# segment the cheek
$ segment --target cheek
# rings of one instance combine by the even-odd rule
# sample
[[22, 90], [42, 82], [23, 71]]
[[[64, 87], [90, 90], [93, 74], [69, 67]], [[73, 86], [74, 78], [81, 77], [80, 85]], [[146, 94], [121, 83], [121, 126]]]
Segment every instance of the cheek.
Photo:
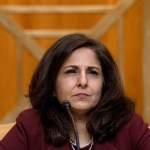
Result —
[[95, 106], [98, 104], [101, 98], [102, 92], [102, 86], [100, 86], [96, 88], [95, 91], [95, 95], [94, 99], [96, 99], [93, 101], [96, 101], [92, 104]]
[[56, 83], [55, 94], [55, 95], [60, 102], [62, 101], [63, 97], [64, 89], [65, 91], [63, 84], [62, 85], [59, 81]]
[[75, 84], [75, 81], [74, 83], [72, 79], [71, 81], [69, 80], [65, 81], [67, 80], [58, 80], [56, 84], [56, 87], [55, 92], [56, 96], [59, 101], [63, 101], [65, 99], [69, 98], [70, 94], [72, 93], [73, 88]]
[[[101, 83], [95, 85], [96, 89], [95, 87], [95, 90], [97, 97], [101, 98], [102, 92], [103, 82], [99, 82]], [[99, 86], [98, 87], [98, 85], [99, 85]]]

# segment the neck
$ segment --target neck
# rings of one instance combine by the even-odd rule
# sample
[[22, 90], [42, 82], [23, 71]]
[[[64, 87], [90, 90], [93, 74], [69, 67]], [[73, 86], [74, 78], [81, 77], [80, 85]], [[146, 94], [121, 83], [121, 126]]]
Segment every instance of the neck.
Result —
[[[92, 138], [90, 134], [89, 136], [89, 134], [86, 127], [87, 120], [84, 116], [84, 118], [79, 117], [81, 118], [79, 120], [76, 116], [75, 118], [75, 121], [78, 132], [80, 144], [80, 147], [83, 147], [87, 145], [91, 142]], [[73, 131], [70, 136], [73, 141], [75, 141], [75, 140], [74, 136]]]

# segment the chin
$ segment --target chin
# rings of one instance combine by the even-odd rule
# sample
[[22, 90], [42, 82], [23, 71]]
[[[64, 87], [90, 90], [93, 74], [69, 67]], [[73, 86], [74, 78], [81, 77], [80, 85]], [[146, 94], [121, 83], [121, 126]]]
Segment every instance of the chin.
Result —
[[78, 114], [83, 113], [87, 113], [93, 108], [85, 107], [81, 106], [83, 107], [72, 107], [72, 111], [75, 113], [80, 113]]

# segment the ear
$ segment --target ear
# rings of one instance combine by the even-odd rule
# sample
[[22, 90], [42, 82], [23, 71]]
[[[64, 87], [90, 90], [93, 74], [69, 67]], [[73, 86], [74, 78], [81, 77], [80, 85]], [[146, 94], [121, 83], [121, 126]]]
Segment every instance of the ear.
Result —
[[53, 97], [56, 97], [55, 91], [52, 92]]

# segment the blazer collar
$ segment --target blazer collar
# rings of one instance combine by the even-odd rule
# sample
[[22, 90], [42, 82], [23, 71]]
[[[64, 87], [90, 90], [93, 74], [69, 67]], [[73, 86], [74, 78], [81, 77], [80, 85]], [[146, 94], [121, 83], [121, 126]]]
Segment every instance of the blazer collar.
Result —
[[94, 150], [101, 150], [99, 149], [106, 150], [120, 150], [116, 147], [110, 142], [101, 143], [95, 142], [94, 145]]
[[[106, 150], [120, 150], [114, 146], [111, 142], [107, 142], [103, 143], [94, 142], [94, 150], [101, 150], [99, 149]], [[66, 144], [60, 147], [54, 147], [50, 145], [51, 146], [47, 149], [49, 150], [71, 150], [71, 147], [69, 142], [66, 143]]]

